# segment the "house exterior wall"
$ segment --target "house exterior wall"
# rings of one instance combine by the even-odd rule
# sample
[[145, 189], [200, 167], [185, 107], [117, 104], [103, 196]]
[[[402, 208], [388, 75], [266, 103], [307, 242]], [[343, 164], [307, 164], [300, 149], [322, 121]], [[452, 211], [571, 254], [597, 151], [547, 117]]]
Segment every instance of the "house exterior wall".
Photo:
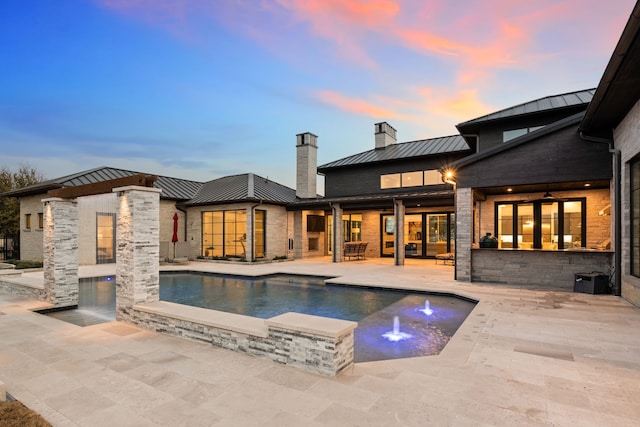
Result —
[[622, 258], [621, 293], [624, 298], [636, 306], [640, 307], [640, 278], [631, 275], [631, 233], [630, 184], [630, 166], [629, 162], [640, 153], [640, 101], [638, 101], [614, 131], [614, 135], [615, 147], [621, 151], [621, 193], [622, 213], [621, 236]]
[[[406, 193], [408, 188], [380, 189], [380, 177], [384, 174], [428, 170], [437, 170], [450, 163], [464, 156], [461, 155], [450, 155], [448, 156], [432, 156], [428, 158], [408, 159], [399, 161], [360, 165], [322, 170], [325, 175], [325, 197], [359, 196], [369, 194], [391, 194], [400, 192]], [[445, 184], [428, 186], [434, 190], [444, 190], [450, 187]], [[422, 189], [426, 187], [413, 187]]]
[[[304, 258], [325, 256], [327, 253], [327, 225], [328, 218], [323, 210], [301, 211], [301, 224], [300, 231], [296, 237], [300, 239], [301, 249], [301, 257]], [[322, 232], [313, 232], [307, 231], [307, 217], [310, 215], [318, 215], [325, 216], [325, 230]]]
[[582, 105], [563, 109], [559, 109], [527, 115], [522, 115], [500, 120], [474, 125], [474, 129], [461, 129], [461, 133], [478, 134], [477, 148], [477, 152], [482, 152], [499, 145], [503, 144], [503, 132], [506, 131], [533, 127], [544, 126], [581, 111], [585, 110], [586, 105]]
[[[255, 209], [266, 211], [266, 244], [265, 259], [272, 259], [277, 256], [286, 256], [288, 253], [288, 227], [289, 216], [285, 206], [262, 204], [255, 207]], [[195, 259], [201, 256], [202, 236], [202, 212], [234, 210], [247, 210], [256, 205], [252, 203], [237, 203], [233, 204], [200, 206], [187, 208], [187, 217], [188, 257], [191, 259]]]
[[612, 176], [612, 168], [611, 155], [606, 144], [588, 143], [580, 138], [576, 124], [508, 149], [492, 156], [463, 167], [457, 174], [456, 181], [459, 188], [473, 188], [511, 186], [533, 184], [537, 185], [564, 182], [574, 182], [592, 180], [610, 180]]
[[[41, 194], [37, 195], [20, 197], [20, 256], [22, 260], [38, 261], [43, 262], [43, 229], [38, 227], [38, 213], [43, 213], [43, 204], [42, 199], [46, 198], [46, 194]], [[25, 214], [31, 214], [31, 229], [26, 229]]]

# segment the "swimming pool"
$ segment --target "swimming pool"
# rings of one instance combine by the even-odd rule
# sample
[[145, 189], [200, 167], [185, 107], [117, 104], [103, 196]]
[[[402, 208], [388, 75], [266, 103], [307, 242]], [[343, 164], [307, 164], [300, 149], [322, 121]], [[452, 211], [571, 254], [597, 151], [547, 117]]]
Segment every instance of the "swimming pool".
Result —
[[[160, 300], [267, 319], [288, 312], [295, 312], [359, 322], [354, 337], [355, 341], [354, 362], [362, 362], [439, 354], [475, 306], [475, 302], [453, 296], [374, 288], [324, 284], [327, 277], [287, 275], [283, 274], [255, 277], [236, 276], [189, 272], [163, 272], [160, 276]], [[96, 312], [99, 319], [115, 319], [115, 282], [113, 276], [80, 280], [80, 298], [78, 309], [85, 313]], [[397, 323], [394, 328], [394, 320], [397, 316]]]

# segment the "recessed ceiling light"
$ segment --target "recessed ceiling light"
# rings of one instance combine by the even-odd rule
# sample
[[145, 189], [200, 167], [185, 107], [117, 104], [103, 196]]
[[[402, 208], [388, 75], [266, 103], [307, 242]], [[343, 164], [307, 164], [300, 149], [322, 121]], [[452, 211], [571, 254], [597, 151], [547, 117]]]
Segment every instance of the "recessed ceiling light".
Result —
[[586, 183], [585, 182], [584, 187], [589, 187], [592, 185], [590, 183]]
[[507, 192], [511, 192], [514, 190], [512, 188], [508, 188], [507, 191]]

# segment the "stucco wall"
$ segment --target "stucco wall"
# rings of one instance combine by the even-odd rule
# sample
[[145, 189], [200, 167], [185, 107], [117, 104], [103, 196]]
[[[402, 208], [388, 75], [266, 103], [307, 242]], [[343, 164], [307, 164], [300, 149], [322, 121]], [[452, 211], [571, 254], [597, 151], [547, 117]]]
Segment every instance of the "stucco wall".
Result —
[[639, 100], [615, 130], [614, 135], [615, 147], [621, 151], [621, 171], [622, 175], [621, 188], [622, 216], [621, 238], [622, 254], [622, 263], [621, 290], [622, 296], [633, 304], [640, 307], [640, 278], [635, 277], [630, 275], [631, 269], [630, 261], [631, 257], [631, 226], [630, 221], [631, 217], [630, 204], [630, 173], [629, 162], [640, 153], [640, 102]]

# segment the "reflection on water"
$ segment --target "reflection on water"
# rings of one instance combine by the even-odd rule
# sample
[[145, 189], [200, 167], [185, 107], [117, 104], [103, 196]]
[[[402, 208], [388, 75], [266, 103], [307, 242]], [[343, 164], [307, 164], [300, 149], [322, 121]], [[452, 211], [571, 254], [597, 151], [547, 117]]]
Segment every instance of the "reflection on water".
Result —
[[[161, 273], [160, 278], [160, 300], [263, 318], [269, 318], [288, 312], [296, 312], [359, 322], [355, 332], [355, 362], [361, 362], [439, 354], [474, 307], [475, 303], [448, 296], [334, 285], [324, 285], [324, 277], [286, 275], [261, 276], [256, 278], [195, 273]], [[77, 310], [48, 314], [80, 325], [98, 323], [115, 319], [115, 279], [111, 276], [80, 280], [80, 299]], [[402, 332], [411, 338], [390, 342], [382, 336], [393, 328], [396, 315]], [[431, 314], [425, 315], [427, 304]]]

